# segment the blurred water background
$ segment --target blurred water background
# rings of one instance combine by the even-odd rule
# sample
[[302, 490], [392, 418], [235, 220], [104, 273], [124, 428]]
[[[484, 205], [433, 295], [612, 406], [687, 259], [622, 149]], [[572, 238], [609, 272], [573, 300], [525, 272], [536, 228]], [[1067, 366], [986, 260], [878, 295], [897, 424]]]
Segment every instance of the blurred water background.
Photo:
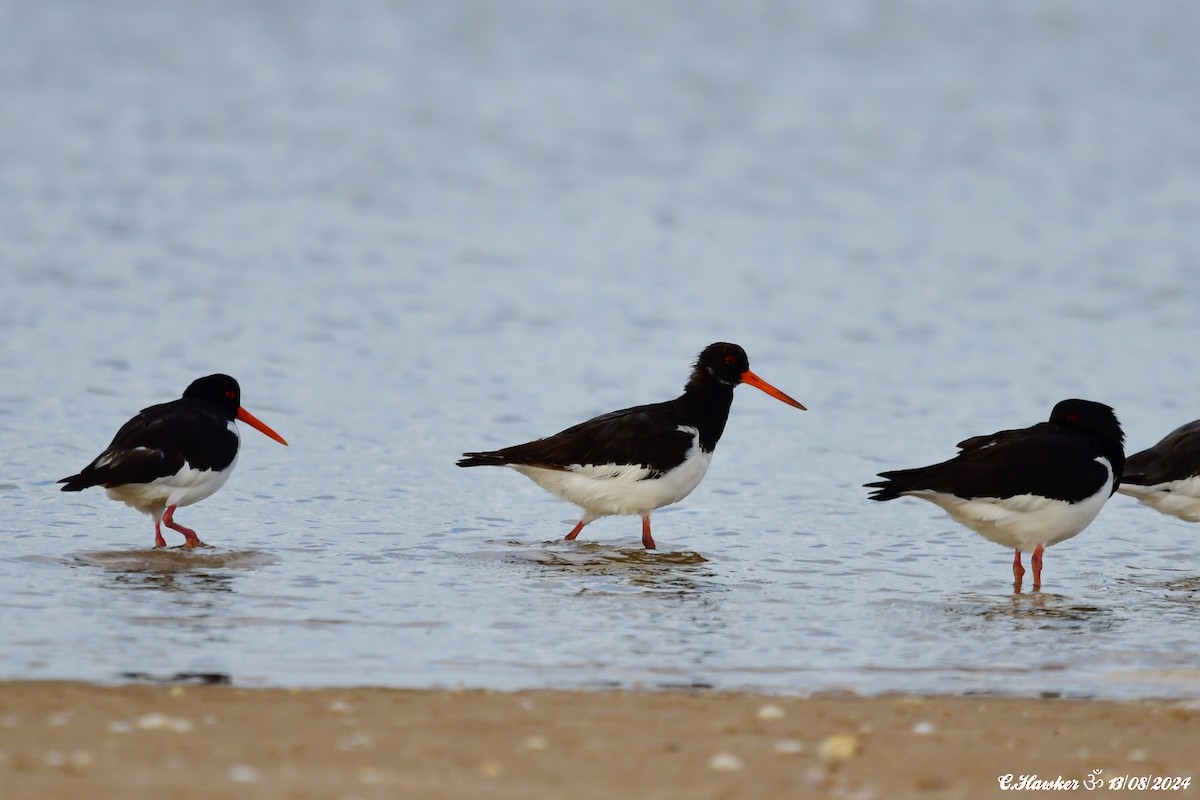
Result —
[[[967, 5], [946, 0], [698, 2], [360, 2], [0, 1], [0, 561], [0, 677], [230, 681], [239, 685], [708, 686], [802, 693], [829, 689], [1119, 697], [1200, 695], [1200, 531], [1116, 496], [1086, 533], [1047, 552], [1044, 593], [1013, 595], [1009, 554], [916, 500], [874, 505], [860, 486], [880, 470], [941, 461], [963, 437], [1038, 422], [1065, 396], [1114, 405], [1135, 451], [1200, 414], [1197, 343], [1200, 297], [1200, 6], [1179, 0], [1144, 4], [1099, 0]], [[688, 500], [654, 515], [658, 554], [640, 552], [637, 518], [601, 519], [576, 544], [560, 542], [577, 513], [511, 471], [455, 469], [457, 454], [541, 437], [602, 411], [676, 396], [699, 349], [717, 339], [742, 343], [756, 372], [810, 407], [801, 413], [742, 388], [707, 478]], [[238, 472], [218, 495], [179, 514], [213, 549], [151, 553], [151, 520], [94, 492], [64, 496], [53, 482], [85, 465], [139, 407], [175, 398], [193, 378], [220, 370], [240, 378], [246, 407], [291, 440], [286, 449], [245, 428]]]

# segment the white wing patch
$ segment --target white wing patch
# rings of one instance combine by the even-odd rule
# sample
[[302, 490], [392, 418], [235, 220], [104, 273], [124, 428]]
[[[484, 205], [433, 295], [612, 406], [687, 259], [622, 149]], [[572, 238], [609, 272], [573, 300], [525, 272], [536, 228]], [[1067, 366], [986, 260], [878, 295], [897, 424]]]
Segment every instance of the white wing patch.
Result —
[[570, 471], [583, 476], [598, 480], [610, 480], [629, 483], [639, 481], [648, 477], [652, 472], [649, 468], [642, 465], [620, 465], [616, 464], [596, 465], [571, 464], [566, 468]]
[[121, 451], [120, 453], [109, 451], [100, 455], [91, 466], [95, 468], [102, 468], [108, 466], [117, 460], [118, 455], [123, 456], [130, 453], [141, 452], [157, 452], [155, 449], [143, 446], [139, 446], [129, 450]]

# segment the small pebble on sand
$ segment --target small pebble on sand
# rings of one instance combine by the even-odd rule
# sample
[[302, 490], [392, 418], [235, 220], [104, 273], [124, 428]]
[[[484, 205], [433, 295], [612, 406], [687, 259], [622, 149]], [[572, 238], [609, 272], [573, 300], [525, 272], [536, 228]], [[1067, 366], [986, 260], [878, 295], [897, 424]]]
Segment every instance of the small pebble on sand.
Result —
[[736, 755], [729, 753], [718, 753], [711, 757], [708, 763], [709, 768], [718, 771], [738, 771], [742, 769], [742, 760]]
[[784, 712], [778, 705], [768, 704], [759, 708], [757, 712], [757, 717], [762, 720], [776, 720], [784, 717]]
[[337, 749], [343, 751], [366, 750], [374, 749], [376, 745], [375, 738], [364, 731], [357, 731], [348, 736], [340, 738], [336, 745]]
[[137, 722], [137, 727], [143, 730], [168, 730], [178, 733], [186, 733], [192, 731], [194, 727], [190, 721], [180, 718], [175, 718], [159, 712], [154, 712], [140, 717]]
[[842, 764], [857, 755], [861, 747], [861, 741], [857, 735], [850, 733], [840, 733], [829, 736], [822, 741], [818, 749], [818, 756], [821, 761], [830, 765]]
[[775, 742], [773, 746], [774, 752], [781, 755], [791, 755], [800, 754], [805, 751], [805, 746], [803, 742], [793, 739], [782, 739]]
[[250, 765], [242, 763], [238, 763], [230, 766], [228, 772], [229, 781], [240, 783], [257, 783], [260, 779], [260, 773], [256, 768]]

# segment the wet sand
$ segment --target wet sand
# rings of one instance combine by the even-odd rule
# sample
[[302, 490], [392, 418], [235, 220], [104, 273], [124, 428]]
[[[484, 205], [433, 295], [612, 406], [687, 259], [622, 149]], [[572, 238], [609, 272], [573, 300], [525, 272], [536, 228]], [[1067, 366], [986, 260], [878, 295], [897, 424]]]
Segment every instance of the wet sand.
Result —
[[[1086, 781], [1096, 769], [1105, 780], [1123, 776], [1200, 778], [1200, 703], [1166, 701], [1121, 702], [908, 696], [803, 698], [708, 692], [419, 691], [380, 689], [259, 690], [209, 686], [128, 686], [107, 688], [78, 683], [16, 682], [0, 684], [0, 800], [19, 798], [427, 798], [768, 798], [827, 796], [862, 798], [972, 798], [1037, 794], [999, 790], [999, 775]], [[1128, 797], [1141, 792], [1081, 788], [1051, 796]], [[1200, 796], [1194, 779], [1188, 789], [1144, 792], [1165, 797]]]

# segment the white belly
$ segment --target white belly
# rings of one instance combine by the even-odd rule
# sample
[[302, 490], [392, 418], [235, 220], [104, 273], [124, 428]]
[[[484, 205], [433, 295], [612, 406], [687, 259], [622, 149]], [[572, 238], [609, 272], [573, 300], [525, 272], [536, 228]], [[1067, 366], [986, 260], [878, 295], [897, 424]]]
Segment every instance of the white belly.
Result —
[[551, 493], [583, 508], [588, 520], [609, 515], [645, 514], [683, 499], [695, 489], [706, 473], [712, 454], [700, 449], [698, 441], [698, 430], [680, 427], [693, 435], [693, 443], [682, 464], [655, 478], [646, 478], [652, 470], [640, 465], [572, 465], [563, 471], [515, 464], [511, 466]]
[[1121, 485], [1118, 491], [1162, 512], [1190, 522], [1200, 522], [1200, 476], [1195, 476], [1182, 480], [1166, 482], [1149, 486], [1129, 485]]
[[105, 489], [109, 497], [123, 502], [145, 513], [160, 516], [167, 507], [191, 505], [212, 495], [226, 483], [237, 462], [236, 454], [234, 460], [223, 470], [195, 470], [186, 463], [178, 473], [143, 484], [131, 484]]
[[1029, 495], [1021, 495], [1008, 498], [985, 498], [967, 499], [927, 490], [907, 493], [930, 501], [941, 507], [957, 521], [990, 540], [1008, 548], [1029, 552], [1039, 545], [1047, 547], [1075, 536], [1084, 530], [1095, 518], [1109, 497], [1112, 487], [1113, 474], [1108, 459], [1096, 458], [1108, 470], [1108, 479], [1098, 492], [1090, 497], [1075, 503]]

